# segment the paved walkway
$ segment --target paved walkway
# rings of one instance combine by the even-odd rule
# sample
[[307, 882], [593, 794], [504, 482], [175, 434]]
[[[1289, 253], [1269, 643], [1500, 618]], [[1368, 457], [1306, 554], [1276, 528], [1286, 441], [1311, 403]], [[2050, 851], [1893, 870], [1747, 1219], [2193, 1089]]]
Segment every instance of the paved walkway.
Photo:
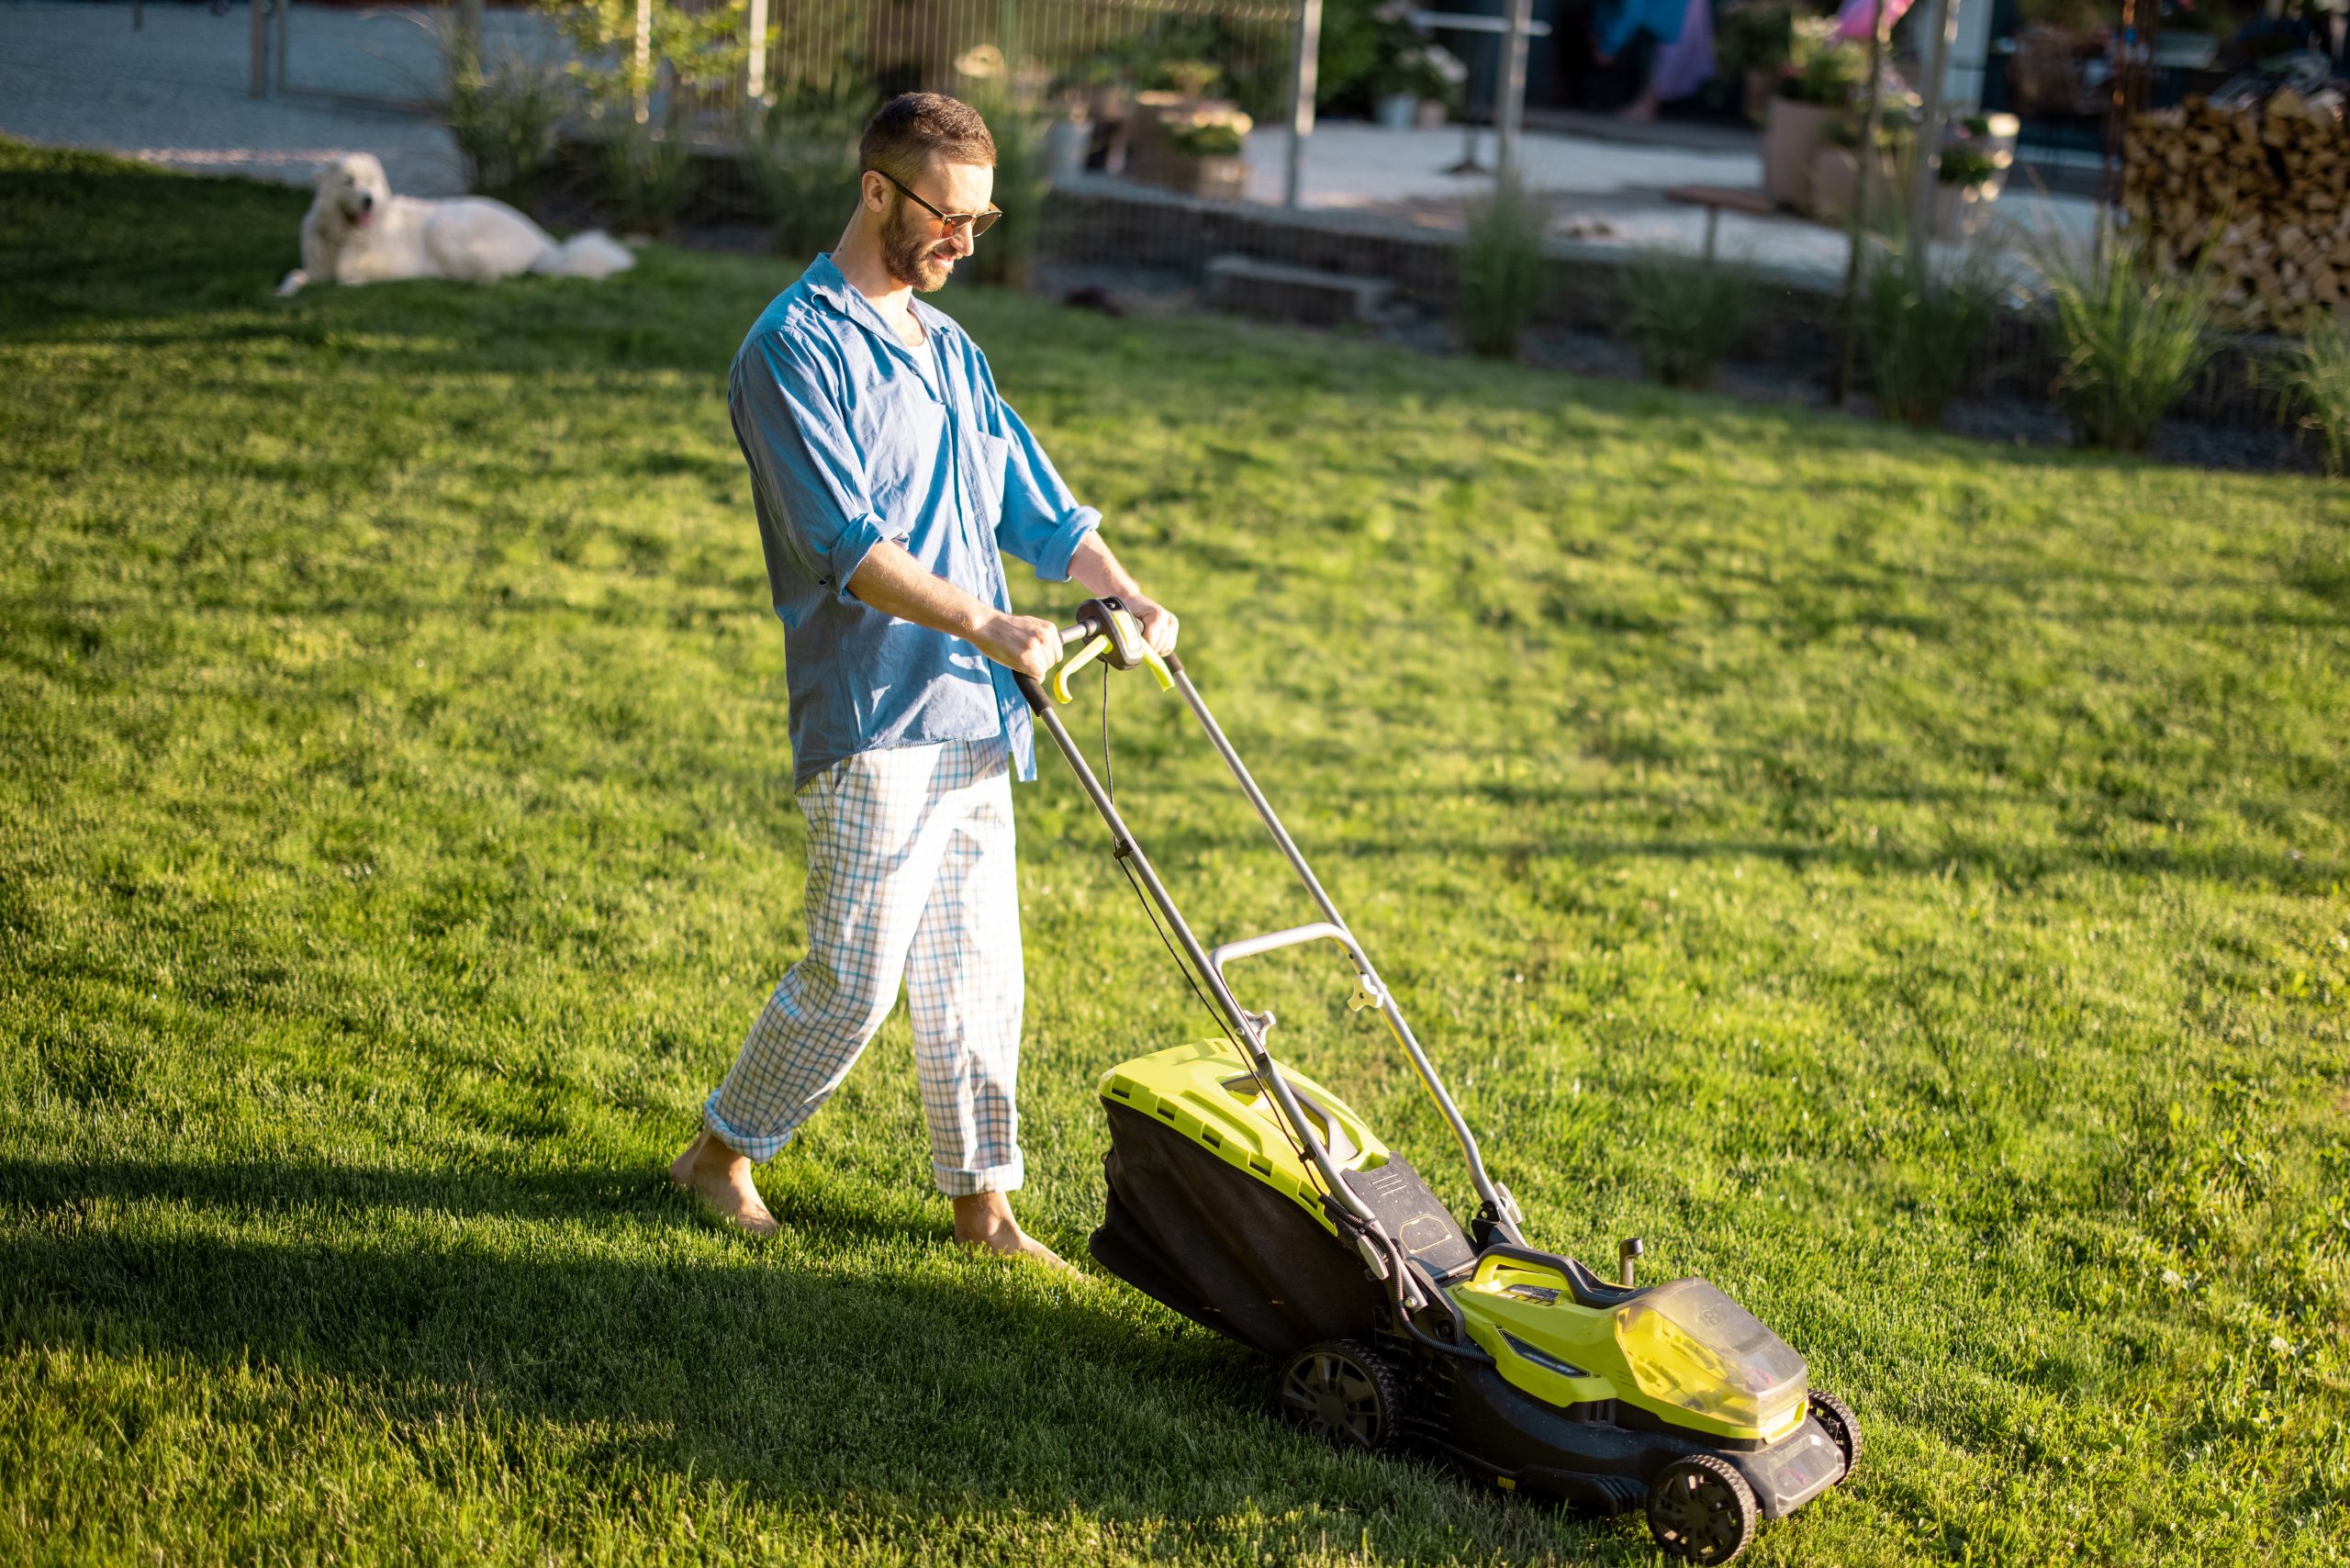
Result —
[[[382, 156], [395, 189], [425, 196], [462, 190], [462, 166], [445, 128], [427, 116], [365, 106], [355, 98], [419, 99], [434, 96], [440, 61], [430, 20], [445, 7], [358, 10], [293, 5], [286, 96], [249, 96], [251, 8], [241, 3], [217, 17], [206, 6], [168, 0], [144, 6], [144, 28], [133, 31], [128, 1], [0, 0], [0, 133], [42, 142], [105, 148], [185, 170], [241, 174], [306, 185], [318, 162], [357, 150]], [[1664, 203], [1657, 192], [1676, 184], [1757, 186], [1761, 165], [1754, 151], [1709, 151], [1532, 131], [1522, 141], [1530, 183], [1562, 198], [1553, 235], [1593, 246], [1699, 251], [1706, 218], [1700, 210]], [[1325, 122], [1307, 143], [1303, 191], [1307, 207], [1376, 211], [1419, 225], [1457, 226], [1464, 205], [1491, 188], [1489, 176], [1446, 174], [1463, 151], [1460, 129], [1392, 131], [1351, 122]], [[1846, 242], [1841, 231], [1794, 218], [1754, 218], [1724, 213], [1719, 224], [1720, 253], [1828, 284], [1841, 275]], [[2011, 188], [1998, 208], [2026, 231], [2087, 232], [2092, 204]], [[1260, 129], [1250, 137], [1250, 198], [1278, 204], [1286, 163], [1286, 132]], [[493, 7], [487, 19], [489, 47], [544, 48], [543, 20], [529, 11]], [[1491, 162], [1494, 136], [1480, 136], [1481, 158]]]
[[[1552, 237], [1600, 247], [1663, 250], [1695, 255], [1703, 248], [1704, 210], [1665, 202], [1659, 194], [1666, 186], [1695, 184], [1754, 189], [1762, 181], [1759, 151], [1700, 151], [1536, 131], [1521, 139], [1523, 161], [1530, 186], [1560, 196]], [[1491, 175], [1455, 175], [1444, 172], [1460, 160], [1465, 140], [1461, 129], [1390, 131], [1359, 122], [1325, 122], [1310, 139], [1302, 184], [1306, 207], [1377, 211], [1431, 226], [1458, 226], [1464, 206], [1492, 190]], [[1831, 285], [1842, 275], [1849, 243], [1843, 230], [1792, 217], [1751, 218], [1724, 212], [1718, 231], [1718, 254]], [[2050, 196], [2011, 185], [1997, 205], [2004, 228], [2022, 234], [2087, 235], [2094, 222], [2095, 204], [2071, 196]], [[1282, 200], [1286, 132], [1259, 130], [1250, 136], [1250, 198], [1270, 204]], [[1480, 137], [1480, 160], [1490, 165], [1495, 139], [1488, 132]]]

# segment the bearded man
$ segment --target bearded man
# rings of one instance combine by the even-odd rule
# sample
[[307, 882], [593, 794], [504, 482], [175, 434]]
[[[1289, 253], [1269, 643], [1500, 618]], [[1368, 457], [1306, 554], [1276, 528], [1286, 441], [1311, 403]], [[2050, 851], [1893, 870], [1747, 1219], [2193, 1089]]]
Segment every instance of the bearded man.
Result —
[[777, 1225], [756, 1192], [753, 1168], [776, 1155], [838, 1086], [907, 986], [934, 1182], [952, 1200], [955, 1237], [964, 1246], [1061, 1264], [1016, 1224], [1005, 1196], [1023, 1182], [1014, 1093], [1024, 992], [1010, 781], [1035, 778], [1032, 720], [1013, 672], [1043, 678], [1062, 655], [1055, 622], [1013, 613], [1000, 551], [1032, 566], [1039, 577], [1122, 598], [1155, 649], [1173, 652], [1178, 619], [1142, 592], [998, 389], [985, 357], [954, 321], [915, 296], [940, 288], [992, 222], [993, 140], [979, 114], [950, 96], [910, 93], [882, 106], [862, 135], [859, 205], [835, 252], [822, 255], [755, 321], [731, 367], [729, 411], [750, 472], [774, 606], [785, 627], [794, 790], [807, 821], [806, 953], [775, 989], [703, 1114], [703, 1128], [669, 1173], [745, 1231], [770, 1234]]

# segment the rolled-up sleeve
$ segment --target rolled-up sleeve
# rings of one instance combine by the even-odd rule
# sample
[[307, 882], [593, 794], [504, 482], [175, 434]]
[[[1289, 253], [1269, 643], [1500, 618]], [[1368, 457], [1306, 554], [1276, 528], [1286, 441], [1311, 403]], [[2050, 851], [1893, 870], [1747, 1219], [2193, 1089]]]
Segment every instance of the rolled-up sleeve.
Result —
[[1072, 556], [1082, 540], [1099, 527], [1102, 514], [1095, 509], [1080, 505], [1024, 421], [1000, 396], [984, 355], [973, 348], [977, 378], [985, 394], [993, 431], [1007, 442], [1005, 471], [1002, 476], [1003, 503], [995, 535], [1001, 549], [1033, 566], [1040, 579], [1051, 581], [1068, 580]]
[[867, 492], [864, 461], [853, 445], [846, 414], [823, 366], [783, 332], [766, 332], [736, 363], [728, 405], [736, 437], [756, 480], [780, 512], [784, 543], [808, 577], [845, 602], [855, 602], [847, 585], [867, 554], [886, 535]]

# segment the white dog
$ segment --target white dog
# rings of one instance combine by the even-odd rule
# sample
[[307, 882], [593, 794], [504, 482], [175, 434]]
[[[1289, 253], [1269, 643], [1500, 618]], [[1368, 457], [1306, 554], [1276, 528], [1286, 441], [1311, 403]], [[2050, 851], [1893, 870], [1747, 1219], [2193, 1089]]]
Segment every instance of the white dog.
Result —
[[351, 285], [414, 278], [490, 281], [526, 273], [600, 279], [635, 265], [632, 254], [600, 231], [587, 231], [559, 244], [521, 212], [500, 201], [475, 196], [434, 200], [394, 196], [378, 158], [359, 152], [321, 166], [316, 178], [316, 196], [300, 228], [301, 267], [288, 274], [276, 291], [283, 297], [312, 282]]

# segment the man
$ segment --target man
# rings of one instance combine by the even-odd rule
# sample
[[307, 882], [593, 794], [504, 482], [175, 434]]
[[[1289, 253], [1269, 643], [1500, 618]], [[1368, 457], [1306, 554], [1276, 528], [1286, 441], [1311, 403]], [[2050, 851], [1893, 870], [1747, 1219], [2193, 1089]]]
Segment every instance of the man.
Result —
[[750, 1233], [776, 1229], [752, 1178], [843, 1081], [907, 982], [935, 1182], [951, 1198], [958, 1243], [1067, 1266], [1018, 1226], [1004, 1195], [1022, 1184], [1013, 1092], [1023, 998], [1010, 779], [1035, 778], [1032, 720], [1011, 672], [1043, 677], [1062, 654], [1054, 622], [1013, 614], [998, 548], [1033, 566], [1040, 577], [1123, 598], [1154, 648], [1173, 651], [1178, 620], [1140, 590], [996, 387], [986, 360], [954, 321], [914, 297], [941, 287], [990, 223], [994, 144], [979, 114], [949, 96], [912, 93], [887, 103], [863, 133], [859, 206], [839, 245], [766, 308], [733, 362], [729, 409], [750, 469], [774, 605], [785, 626], [795, 790], [808, 822], [807, 953], [775, 989], [670, 1176]]

